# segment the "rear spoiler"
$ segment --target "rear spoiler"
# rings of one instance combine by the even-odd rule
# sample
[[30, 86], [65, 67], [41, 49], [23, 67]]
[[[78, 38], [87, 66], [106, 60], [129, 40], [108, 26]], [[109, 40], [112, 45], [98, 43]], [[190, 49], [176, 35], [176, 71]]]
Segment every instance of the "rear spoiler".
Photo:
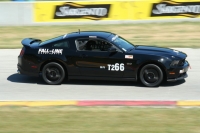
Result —
[[41, 42], [41, 40], [40, 39], [30, 38], [26, 38], [21, 41], [21, 42], [23, 46], [28, 46], [29, 48], [31, 44], [35, 42]]

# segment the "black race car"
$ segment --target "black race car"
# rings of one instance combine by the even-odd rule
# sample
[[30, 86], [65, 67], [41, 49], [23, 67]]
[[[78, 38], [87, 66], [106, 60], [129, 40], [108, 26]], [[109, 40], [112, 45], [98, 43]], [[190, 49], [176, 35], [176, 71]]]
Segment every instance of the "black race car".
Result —
[[70, 79], [80, 79], [103, 80], [135, 81], [139, 80], [146, 86], [152, 87], [157, 86], [164, 80], [171, 81], [181, 80], [187, 77], [187, 73], [189, 64], [186, 60], [187, 55], [185, 53], [175, 50], [166, 48], [134, 45], [123, 38], [113, 33], [97, 31], [85, 31], [81, 32], [80, 31], [59, 36], [42, 42], [40, 39], [28, 38], [23, 39], [22, 42], [23, 47], [19, 56], [18, 57], [18, 73], [27, 75], [36, 76], [42, 75], [44, 81], [48, 84], [60, 84], [65, 78]]

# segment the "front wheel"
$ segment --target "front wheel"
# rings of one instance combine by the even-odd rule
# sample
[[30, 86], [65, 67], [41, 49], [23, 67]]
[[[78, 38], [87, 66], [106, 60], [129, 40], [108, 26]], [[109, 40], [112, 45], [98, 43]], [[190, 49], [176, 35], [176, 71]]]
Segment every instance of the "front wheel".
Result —
[[47, 64], [43, 67], [42, 72], [42, 77], [44, 81], [48, 84], [53, 85], [60, 84], [63, 80], [65, 77], [65, 71], [61, 65], [55, 62], [51, 62]]
[[154, 64], [148, 64], [146, 65], [141, 69], [140, 74], [140, 79], [141, 81], [145, 86], [152, 87], [158, 86], [162, 81], [163, 79], [163, 73], [159, 66], [158, 66]]

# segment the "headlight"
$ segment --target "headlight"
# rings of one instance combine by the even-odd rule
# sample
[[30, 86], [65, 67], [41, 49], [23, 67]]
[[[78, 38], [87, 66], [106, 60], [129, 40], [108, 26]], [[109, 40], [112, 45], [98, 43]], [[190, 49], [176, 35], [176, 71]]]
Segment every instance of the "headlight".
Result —
[[179, 60], [176, 60], [172, 61], [173, 62], [169, 65], [172, 66], [177, 66], [179, 64]]

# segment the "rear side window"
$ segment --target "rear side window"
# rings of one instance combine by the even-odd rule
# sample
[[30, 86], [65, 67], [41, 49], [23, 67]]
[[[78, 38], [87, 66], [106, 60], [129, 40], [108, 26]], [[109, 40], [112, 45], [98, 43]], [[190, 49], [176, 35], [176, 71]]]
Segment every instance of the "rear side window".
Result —
[[57, 47], [70, 48], [70, 46], [68, 42], [66, 41], [62, 42], [60, 42], [53, 44], [53, 47]]
[[63, 38], [63, 36], [59, 36], [51, 39], [47, 40], [46, 40], [40, 43], [40, 45], [45, 45], [51, 43], [55, 41], [57, 41]]

